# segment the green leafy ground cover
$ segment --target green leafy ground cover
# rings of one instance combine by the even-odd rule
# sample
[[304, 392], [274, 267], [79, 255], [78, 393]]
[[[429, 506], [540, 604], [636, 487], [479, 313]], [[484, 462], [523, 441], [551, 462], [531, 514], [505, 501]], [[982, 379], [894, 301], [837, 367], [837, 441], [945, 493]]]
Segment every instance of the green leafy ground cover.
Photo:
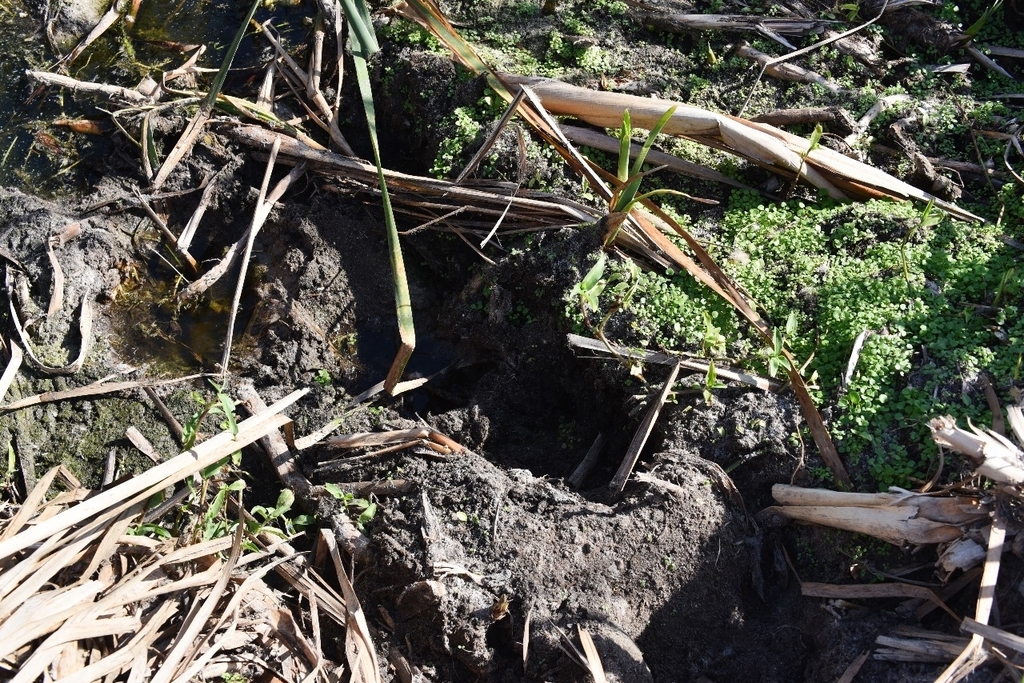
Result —
[[[803, 189], [782, 188], [794, 199], [776, 204], [753, 192], [728, 192], [662, 174], [645, 179], [645, 189], [671, 188], [719, 198], [724, 209], [710, 209], [670, 197], [663, 204], [686, 224], [783, 333], [778, 340], [794, 352], [828, 420], [831, 432], [860, 486], [910, 486], [934, 473], [936, 452], [928, 437], [927, 420], [944, 412], [986, 424], [991, 418], [980, 384], [983, 375], [991, 378], [1002, 401], [1010, 401], [1024, 355], [1019, 250], [1006, 244], [1005, 237], [1021, 240], [1024, 211], [1020, 188], [947, 174], [967, 189], [960, 203], [988, 219], [985, 225], [967, 224], [921, 206], [880, 201], [841, 205]], [[924, 155], [969, 163], [1002, 158], [1005, 141], [978, 133], [1003, 127], [1015, 110], [991, 95], [1015, 91], [1013, 82], [975, 66], [963, 75], [935, 74], [929, 66], [966, 61], [963, 53], [940, 54], [917, 46], [879, 24], [868, 28], [863, 35], [885, 43], [891, 68], [875, 74], [830, 46], [812, 53], [802, 63], [845, 88], [836, 94], [814, 85], [765, 80], [755, 87], [751, 63], [730, 54], [735, 37], [712, 33], [674, 35], [650, 30], [622, 3], [560, 3], [552, 16], [541, 15], [538, 5], [478, 2], [464, 32], [498, 68], [613, 89], [642, 83], [642, 91], [733, 114], [753, 88], [747, 116], [786, 107], [840, 106], [856, 121], [883, 95], [908, 94], [913, 98], [882, 113], [859, 144], [865, 152], [876, 140], [894, 146], [885, 136], [892, 123], [905, 118], [914, 122], [906, 131]], [[624, 307], [621, 295], [631, 276], [623, 262], [610, 259], [602, 275], [597, 309], [587, 317], [592, 327], [615, 308], [608, 326], [630, 344], [686, 351], [728, 361], [767, 374], [777, 374], [779, 349], [766, 348], [729, 306], [684, 273], [642, 272]], [[440, 174], [459, 168], [500, 113], [489, 101], [457, 110], [440, 124], [449, 132], [433, 170]], [[753, 184], [765, 175], [739, 161], [685, 141], [660, 139], [663, 148]], [[996, 6], [978, 29], [976, 43], [1018, 46], [1024, 38], [1006, 26], [1008, 8]], [[989, 6], [970, 2], [942, 7], [936, 15], [963, 29], [977, 23]], [[585, 332], [579, 286], [566, 296], [567, 323]], [[909, 159], [871, 154], [871, 160], [901, 178], [913, 173]], [[866, 20], [860, 7], [821, 7], [822, 18]], [[848, 387], [841, 383], [857, 336], [867, 334]], [[755, 47], [775, 56], [781, 48], [767, 39], [746, 36]], [[615, 161], [610, 155], [587, 149], [592, 159], [614, 173]], [[512, 179], [497, 163], [484, 171]], [[762, 13], [771, 9], [754, 4], [742, 11]], [[822, 144], [843, 134], [826, 129]], [[529, 186], [545, 185], [539, 175]]]
[[[988, 423], [986, 403], [977, 384], [980, 372], [988, 373], [1005, 394], [1019, 378], [1024, 342], [1024, 328], [1018, 311], [1021, 304], [1020, 252], [1001, 241], [1011, 223], [1010, 237], [1020, 238], [1020, 220], [1009, 220], [1006, 225], [972, 225], [942, 217], [936, 225], [921, 230], [921, 208], [884, 202], [839, 205], [823, 200], [814, 207], [796, 199], [781, 205], [766, 204], [756, 195], [739, 191], [732, 195], [719, 234], [710, 245], [712, 254], [780, 327], [793, 315], [796, 327], [786, 341], [818, 390], [819, 404], [836, 406], [831, 431], [845, 456], [866, 459], [869, 472], [879, 486], [907, 485], [930, 474], [935, 451], [928, 438], [927, 420], [946, 412]], [[764, 349], [731, 309], [687, 275], [648, 272], [641, 276], [640, 290], [634, 298], [630, 326], [640, 344], [697, 351], [710, 349], [705, 311], [728, 343], [728, 356], [760, 372], [769, 374], [772, 349]], [[869, 331], [849, 387], [840, 387], [856, 337]], [[1020, 194], [1008, 185], [1001, 194], [1019, 217], [1023, 206]]]

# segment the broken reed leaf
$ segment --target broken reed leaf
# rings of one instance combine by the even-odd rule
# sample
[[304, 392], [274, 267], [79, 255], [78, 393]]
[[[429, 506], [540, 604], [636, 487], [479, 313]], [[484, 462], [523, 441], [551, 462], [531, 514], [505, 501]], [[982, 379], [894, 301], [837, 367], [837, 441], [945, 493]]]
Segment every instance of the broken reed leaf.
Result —
[[863, 652], [854, 659], [844, 672], [842, 676], [838, 679], [837, 683], [852, 683], [863, 666], [871, 654], [870, 651]]
[[607, 679], [604, 670], [599, 654], [592, 638], [589, 633], [582, 625], [578, 625], [578, 634], [588, 666], [589, 671], [594, 680], [594, 683], [606, 683]]
[[37, 357], [29, 340], [26, 328], [22, 323], [16, 303], [18, 299], [14, 290], [27, 291], [26, 287], [15, 287], [17, 283], [27, 276], [20, 270], [13, 274], [9, 264], [5, 269], [5, 285], [8, 296], [10, 315], [19, 339], [24, 347], [24, 351], [32, 365], [42, 372], [52, 375], [71, 375], [77, 373], [82, 367], [92, 343], [93, 305], [91, 292], [86, 288], [82, 296], [79, 321], [80, 346], [78, 355], [75, 360], [64, 366], [50, 366]]
[[84, 52], [88, 47], [102, 36], [120, 18], [124, 8], [121, 0], [112, 0], [109, 8], [100, 20], [70, 53], [60, 59], [57, 66], [60, 71], [66, 74], [72, 62]]
[[8, 346], [10, 350], [10, 360], [3, 373], [0, 377], [0, 404], [5, 399], [8, 391], [17, 375], [23, 360], [24, 355], [20, 347], [16, 344], [12, 342], [8, 342]]
[[377, 662], [375, 649], [365, 616], [348, 575], [344, 567], [335, 536], [325, 529], [321, 529], [320, 537], [330, 552], [347, 609], [345, 650], [352, 676], [353, 683], [379, 683], [381, 679]]

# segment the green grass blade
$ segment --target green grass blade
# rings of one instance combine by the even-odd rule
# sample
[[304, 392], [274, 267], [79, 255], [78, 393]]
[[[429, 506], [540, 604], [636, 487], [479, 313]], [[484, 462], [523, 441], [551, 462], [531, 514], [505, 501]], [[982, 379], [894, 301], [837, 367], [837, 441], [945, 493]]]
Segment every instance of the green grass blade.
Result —
[[[343, 5], [353, 29], [349, 34], [353, 42], [353, 54], [358, 86], [361, 95], [382, 197], [390, 260], [393, 273], [396, 308], [401, 345], [385, 381], [385, 390], [391, 394], [400, 379], [416, 344], [413, 312], [402, 252], [389, 194], [380, 157], [374, 103], [367, 62], [368, 46], [376, 44], [376, 40], [356, 46], [357, 34], [354, 26], [363, 19], [356, 9], [356, 15], [349, 15], [350, 0]], [[372, 24], [364, 24], [363, 29], [368, 28], [372, 37]], [[356, 1], [365, 11], [365, 5], [362, 0]]]
[[632, 130], [630, 117], [628, 109], [623, 112], [623, 127], [621, 131], [617, 176], [620, 181], [626, 182], [629, 176], [629, 154], [632, 140], [631, 137]]
[[257, 9], [261, 3], [261, 0], [254, 0], [238, 30], [223, 60], [210, 90], [203, 103], [203, 110], [208, 111], [213, 109], [218, 95], [222, 89], [240, 44]]
[[671, 106], [660, 118], [650, 132], [640, 152], [635, 161], [630, 175], [635, 175], [639, 174], [650, 150], [656, 138], [674, 114], [677, 108], [676, 106]]
[[362, 52], [367, 59], [380, 49], [373, 28], [372, 19], [364, 0], [341, 0], [342, 7], [350, 27], [353, 52]]

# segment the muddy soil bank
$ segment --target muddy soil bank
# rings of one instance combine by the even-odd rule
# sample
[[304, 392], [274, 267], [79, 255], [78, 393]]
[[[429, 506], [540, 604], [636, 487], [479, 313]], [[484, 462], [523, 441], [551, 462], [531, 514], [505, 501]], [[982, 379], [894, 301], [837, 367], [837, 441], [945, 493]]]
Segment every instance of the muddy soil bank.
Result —
[[[704, 397], [705, 374], [682, 378], [621, 498], [606, 489], [664, 375], [664, 368], [646, 368], [643, 382], [617, 361], [572, 351], [566, 342], [568, 293], [597, 260], [603, 235], [592, 225], [505, 239], [487, 265], [452, 233], [424, 231], [402, 236], [419, 340], [405, 377], [430, 378], [423, 387], [398, 397], [350, 403], [384, 377], [397, 346], [389, 252], [376, 198], [346, 196], [342, 181], [309, 174], [287, 194], [258, 235], [234, 336], [227, 392], [250, 383], [268, 403], [302, 386], [312, 390], [291, 412], [299, 437], [339, 418], [341, 434], [429, 426], [467, 449], [446, 456], [421, 447], [373, 455], [318, 445], [301, 452], [300, 465], [313, 485], [384, 481], [354, 581], [384, 663], [400, 655], [428, 681], [585, 681], [588, 676], [558, 647], [558, 629], [573, 636], [578, 625], [592, 634], [611, 681], [833, 681], [880, 636], [908, 623], [955, 634], [958, 625], [938, 609], [922, 621], [897, 600], [857, 604], [801, 598], [799, 581], [847, 582], [888, 572], [933, 585], [933, 550], [895, 549], [845, 533], [811, 528], [764, 529], [755, 519], [775, 483], [805, 483], [822, 462], [800, 438], [800, 414], [793, 396], [731, 386]], [[107, 154], [81, 164], [100, 182], [81, 198], [52, 203], [0, 188], [0, 244], [9, 304], [0, 313], [3, 336], [32, 351], [6, 401], [82, 386], [103, 378], [160, 381], [196, 372], [218, 373], [237, 265], [205, 295], [180, 303], [181, 270], [130, 190], [145, 185], [132, 144], [113, 136]], [[512, 68], [529, 51], [561, 66], [566, 80], [640, 94], [655, 93], [728, 110], [746, 93], [742, 81], [666, 47], [638, 22], [626, 22], [618, 3], [603, 3], [574, 23], [564, 10], [557, 26], [527, 3], [497, 8], [474, 1], [465, 12], [487, 40], [515, 36], [495, 58]], [[0, 450], [14, 449], [26, 484], [54, 464], [64, 463], [89, 486], [99, 487], [105, 463], [112, 455], [117, 478], [151, 466], [125, 434], [133, 426], [165, 457], [178, 452], [181, 443], [149, 393], [130, 389], [90, 398], [46, 402], [0, 415]], [[487, 90], [443, 56], [417, 48], [417, 36], [388, 41], [374, 65], [385, 163], [404, 172], [429, 173], [444, 143], [461, 136], [451, 151], [456, 172], [489, 131], [459, 131], [459, 107], [479, 118]], [[206, 181], [219, 186], [191, 250], [205, 273], [247, 229], [264, 169], [214, 125], [153, 205], [175, 233], [189, 220]], [[531, 142], [521, 156], [514, 124], [498, 138], [489, 173], [581, 197], [584, 190], [552, 153]], [[243, 454], [248, 503], [272, 504], [278, 484], [264, 454], [254, 449]], [[213, 395], [205, 378], [152, 387], [180, 424], [197, 411], [194, 394]], [[867, 661], [858, 681], [932, 681], [943, 665]], [[998, 601], [1008, 623], [1022, 613], [1021, 559], [1007, 553]], [[828, 103], [806, 85], [764, 86], [755, 109]], [[327, 527], [347, 518], [349, 511], [328, 496], [299, 501]], [[370, 156], [362, 115], [350, 109], [340, 123], [357, 152]], [[566, 482], [600, 434], [604, 444], [598, 461], [578, 489]], [[694, 205], [692, 219], [701, 238], [712, 236], [724, 210]], [[181, 114], [167, 114], [157, 130], [167, 147], [186, 123]], [[725, 202], [725, 188], [687, 181], [685, 190]], [[599, 58], [619, 74], [607, 82], [582, 67]], [[950, 603], [959, 614], [971, 613], [976, 595], [968, 589]], [[746, 182], [762, 183], [764, 171], [739, 167]], [[354, 79], [348, 78], [343, 100], [358, 103]], [[380, 18], [382, 36], [399, 20]], [[384, 680], [399, 680], [385, 664]], [[992, 680], [985, 670], [971, 680]]]
[[[301, 435], [341, 415], [343, 433], [429, 425], [467, 447], [466, 453], [443, 456], [423, 448], [352, 460], [325, 446], [303, 452], [302, 467], [314, 484], [403, 479], [403, 494], [379, 496], [379, 512], [366, 528], [370, 549], [357, 566], [357, 585], [375, 631], [382, 661], [396, 649], [430, 681], [586, 680], [585, 674], [558, 649], [556, 626], [569, 634], [579, 624], [593, 635], [611, 679], [625, 681], [833, 681], [860, 652], [899, 621], [889, 607], [836, 607], [802, 597], [785, 555], [820, 580], [842, 580], [849, 566], [843, 535], [760, 529], [753, 519], [772, 483], [789, 480], [797, 466], [799, 446], [791, 441], [796, 411], [789, 397], [735, 389], [724, 391], [709, 406], [697, 391], [669, 409], [635, 480], [617, 500], [605, 488], [641, 416], [628, 412], [653, 387], [628, 383], [629, 371], [614, 362], [575, 357], [564, 342], [564, 292], [592, 263], [600, 238], [587, 227], [538, 235], [530, 248], [510, 252], [494, 266], [479, 266], [455, 240], [425, 234], [409, 241], [413, 295], [424, 345], [409, 372], [433, 377], [421, 391], [354, 409], [342, 406], [382, 377], [394, 348], [395, 326], [383, 228], [373, 212], [315, 182], [282, 204], [258, 239], [247, 306], [238, 320], [230, 384], [251, 382], [268, 402], [302, 385], [315, 388], [292, 412]], [[97, 196], [59, 206], [7, 190], [0, 193], [1, 239], [15, 303], [2, 321], [11, 340], [15, 311], [40, 362], [24, 366], [12, 398], [77, 386], [132, 368], [141, 380], [168, 373], [167, 356], [200, 344], [185, 333], [221, 336], [227, 323], [214, 294], [171, 316], [165, 298], [142, 294], [173, 271], [139, 257], [147, 234], [123, 190], [111, 181]], [[177, 451], [176, 439], [147, 396], [132, 390], [94, 399], [44, 403], [0, 417], [0, 438], [16, 450], [22, 466], [39, 473], [57, 461], [70, 465], [88, 484], [97, 486], [105, 457], [114, 451], [120, 476], [140, 471], [148, 464], [123, 435], [134, 425], [166, 456]], [[225, 233], [208, 240], [212, 259], [245, 223], [241, 205], [252, 201], [254, 189], [243, 182], [213, 210]], [[931, 680], [936, 667], [869, 662], [862, 674], [872, 680]], [[563, 482], [600, 432], [607, 436], [604, 455], [579, 492]], [[188, 393], [210, 390], [197, 382], [156, 388], [181, 422], [196, 408]], [[84, 301], [94, 311], [83, 368], [70, 376], [44, 370], [73, 363], [82, 342], [80, 319]], [[247, 454], [248, 477], [259, 494], [272, 476], [258, 453]], [[143, 307], [153, 319], [147, 333], [160, 344], [139, 344], [139, 324], [124, 324]], [[303, 501], [325, 521], [345, 512], [329, 498]], [[54, 287], [61, 287], [54, 260], [63, 276], [64, 301], [49, 319], [45, 315]], [[191, 355], [201, 369], [214, 370], [212, 353]], [[526, 668], [521, 656], [527, 617], [531, 622]], [[59, 243], [75, 223], [78, 236]], [[737, 466], [731, 480], [721, 468]]]

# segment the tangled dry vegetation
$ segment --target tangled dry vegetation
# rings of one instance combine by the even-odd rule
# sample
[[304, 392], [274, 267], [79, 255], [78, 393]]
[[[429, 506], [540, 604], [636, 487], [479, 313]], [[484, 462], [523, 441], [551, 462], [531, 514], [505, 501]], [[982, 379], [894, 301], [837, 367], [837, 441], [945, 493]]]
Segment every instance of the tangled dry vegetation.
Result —
[[[317, 488], [303, 476], [294, 457], [316, 443], [369, 450], [356, 458], [411, 448], [457, 457], [463, 447], [432, 428], [330, 436], [342, 419], [298, 439], [283, 412], [300, 398], [301, 390], [267, 408], [256, 394], [247, 397], [255, 416], [236, 423], [229, 392], [243, 390], [231, 371], [233, 334], [254, 243], [276, 204], [307, 173], [332, 180], [335, 189], [383, 207], [401, 343], [386, 378], [347, 406], [420, 388], [431, 378], [406, 376], [405, 368], [418, 343], [397, 221], [452, 233], [489, 264], [488, 243], [519, 234], [597, 223], [604, 253], [572, 292], [590, 336], [569, 335], [569, 344], [631, 364], [670, 367], [607, 488], [613, 500], [631, 480], [660, 481], [634, 470], [683, 369], [704, 375], [707, 402], [722, 380], [794, 393], [814, 445], [836, 489], [854, 485], [822, 415], [808, 374], [786, 343], [795, 330], [774, 324], [680, 216], [655, 201], [682, 191], [649, 187], [645, 162], [699, 179], [768, 194], [720, 171], [651, 148], [660, 133], [726, 153], [779, 178], [774, 186], [838, 201], [886, 200], [918, 204], [924, 231], [932, 210], [970, 224], [984, 219], [957, 203], [958, 193], [936, 169], [955, 166], [922, 154], [908, 137], [904, 151], [917, 167], [912, 184], [867, 162], [855, 153], [875, 117], [900, 98], [880, 99], [833, 149], [824, 143], [822, 124], [850, 116], [834, 108], [774, 111], [750, 119], [675, 100], [648, 97], [500, 70], [488, 62], [431, 0], [408, 0], [387, 11], [391, 22], [412, 22], [471, 75], [485, 80], [503, 112], [457, 179], [438, 179], [388, 169], [381, 165], [370, 66], [378, 45], [374, 20], [364, 2], [320, 3], [305, 67], [268, 25], [253, 21], [259, 2], [254, 2], [206, 93], [195, 91], [210, 74], [197, 65], [204, 48], [197, 48], [184, 63], [134, 87], [73, 79], [70, 68], [111, 26], [132, 20], [140, 5], [115, 2], [104, 19], [51, 70], [29, 70], [31, 83], [107, 100], [116, 128], [137, 143], [144, 182], [135, 191], [135, 204], [159, 230], [185, 281], [177, 300], [192, 301], [237, 267], [215, 400], [198, 417], [218, 413], [228, 430], [197, 444], [195, 423], [178, 456], [100, 491], [87, 490], [64, 468], [52, 469], [18, 497], [12, 455], [0, 539], [0, 666], [10, 680], [178, 680], [270, 676], [285, 680], [422, 680], [422, 673], [395, 647], [384, 667], [350, 577], [368, 542], [362, 527], [373, 515], [372, 488]], [[960, 430], [952, 417], [930, 423], [936, 444], [969, 457], [973, 475], [954, 482], [940, 481], [941, 467], [915, 491], [857, 493], [775, 486], [776, 505], [757, 515], [767, 529], [793, 520], [853, 531], [899, 545], [940, 544], [940, 588], [898, 581], [861, 585], [803, 582], [802, 595], [839, 600], [902, 598], [918, 601], [919, 614], [941, 608], [960, 622], [970, 640], [922, 630], [879, 638], [876, 659], [949, 663], [936, 681], [961, 681], [985, 662], [996, 662], [1016, 681], [1024, 668], [1024, 639], [991, 624], [1001, 556], [1020, 524], [1022, 453], [998, 428]], [[634, 3], [635, 17], [666, 32], [708, 31], [762, 35], [791, 51], [774, 58], [744, 43], [735, 44], [734, 56], [758, 63], [761, 77], [808, 83], [837, 94], [846, 87], [791, 63], [808, 52], [832, 47], [877, 70], [885, 63], [859, 40], [870, 26], [900, 22], [907, 38], [962, 51], [989, 69], [1002, 69], [991, 56], [1021, 59], [1020, 50], [972, 44], [981, 27], [953, 30], [901, 2], [843, 4], [851, 28], [840, 33], [833, 18], [670, 13]], [[769, 352], [769, 377], [724, 363], [714, 351], [703, 356], [632, 349], [605, 335], [608, 320], [632, 296], [640, 269], [686, 273], [726, 304]], [[207, 206], [223, 179], [207, 179], [196, 211], [177, 235], [161, 215], [162, 190], [212, 127], [267, 164], [250, 226], [212, 266], [189, 251]], [[354, 512], [352, 519], [316, 533], [312, 559], [289, 545], [297, 528], [284, 498], [276, 508], [245, 509], [238, 489], [218, 474], [232, 454], [260, 440], [283, 486], [301, 497], [332, 495]], [[524, 181], [469, 180], [516, 119], [586, 185], [589, 200], [524, 189]], [[64, 366], [48, 364], [34, 353], [30, 330], [14, 306], [17, 275], [7, 275], [15, 339], [6, 340], [12, 361], [0, 382], [6, 395], [25, 353], [34, 371], [74, 377], [89, 349], [91, 311], [82, 304], [80, 357]], [[237, 47], [250, 27], [273, 49], [256, 96], [247, 98], [223, 92]], [[347, 64], [355, 73], [374, 162], [358, 159], [341, 129], [352, 108], [342, 97]], [[561, 647], [594, 681], [606, 680], [599, 648], [582, 625], [573, 637], [561, 632]], [[143, 384], [103, 382], [6, 403], [4, 411], [126, 390]], [[188, 124], [166, 154], [158, 154], [160, 119], [187, 112]], [[321, 630], [328, 621], [344, 641], [345, 663], [328, 660]], [[959, 615], [946, 604], [961, 591], [980, 584], [974, 616]], [[1023, 153], [1016, 128], [1004, 136], [1007, 180], [1024, 183], [1010, 160]], [[582, 153], [580, 145], [618, 155], [616, 173], [605, 170]], [[601, 448], [596, 447], [569, 478], [577, 487], [587, 477]], [[633, 275], [608, 279], [604, 252], [612, 257]], [[1024, 443], [1021, 409], [1009, 407], [1010, 425], [1019, 443]], [[524, 668], [530, 652], [529, 610], [519, 644]], [[195, 509], [190, 523], [170, 521], [187, 498]], [[782, 130], [793, 123], [817, 127], [807, 138]], [[962, 170], [992, 178], [992, 170], [959, 161]], [[54, 313], [63, 276], [54, 257]], [[842, 680], [853, 681], [867, 654], [851, 663]], [[594, 322], [612, 292], [617, 298], [613, 312]], [[491, 608], [496, 622], [508, 612], [507, 598]], [[850, 352], [850, 373], [856, 365], [862, 337]], [[818, 38], [798, 51], [789, 40]], [[528, 146], [517, 131], [521, 167]], [[283, 117], [285, 100], [302, 116]], [[652, 132], [634, 141], [631, 126]], [[583, 129], [555, 117], [590, 124]], [[474, 577], [459, 566], [447, 572]], [[330, 580], [317, 571], [331, 564]], [[273, 571], [284, 583], [264, 580]]]

